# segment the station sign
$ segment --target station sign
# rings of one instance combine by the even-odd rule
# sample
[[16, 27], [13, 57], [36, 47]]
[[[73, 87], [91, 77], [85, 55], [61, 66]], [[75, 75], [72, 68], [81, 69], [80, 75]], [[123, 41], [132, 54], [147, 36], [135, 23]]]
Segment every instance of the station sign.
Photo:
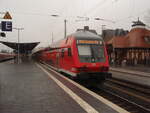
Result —
[[2, 21], [1, 24], [1, 30], [4, 31], [12, 31], [12, 22], [10, 21]]

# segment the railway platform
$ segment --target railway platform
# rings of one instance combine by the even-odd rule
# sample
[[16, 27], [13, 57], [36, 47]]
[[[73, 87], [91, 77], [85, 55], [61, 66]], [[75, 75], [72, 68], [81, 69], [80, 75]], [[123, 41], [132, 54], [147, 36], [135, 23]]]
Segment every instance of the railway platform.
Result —
[[150, 73], [150, 66], [111, 66], [110, 70], [111, 69], [114, 69], [121, 70], [119, 69], [124, 70], [131, 71], [135, 71], [138, 72], [136, 71], [141, 72]]
[[[91, 91], [85, 91], [71, 83], [71, 82], [65, 80], [65, 79], [57, 77], [56, 78], [51, 74], [39, 65], [34, 63], [35, 62], [26, 62], [18, 64], [14, 64], [14, 62], [13, 61], [9, 61], [4, 63], [0, 63], [0, 113], [87, 113], [119, 113], [117, 112], [124, 113], [128, 113], [127, 111], [97, 95], [92, 93], [87, 93]], [[95, 95], [97, 96], [92, 96]]]
[[123, 67], [115, 66], [111, 66], [110, 69], [111, 73], [112, 71], [112, 76], [116, 78], [117, 78], [130, 81], [130, 82], [134, 82], [142, 85], [150, 86], [150, 81], [149, 83], [150, 79], [150, 67], [142, 66], [131, 66], [133, 67], [129, 66], [121, 66]]

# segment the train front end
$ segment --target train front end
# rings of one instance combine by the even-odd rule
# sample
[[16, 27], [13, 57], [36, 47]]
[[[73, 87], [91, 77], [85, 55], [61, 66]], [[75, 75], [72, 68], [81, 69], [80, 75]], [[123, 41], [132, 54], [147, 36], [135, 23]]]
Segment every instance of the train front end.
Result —
[[103, 39], [97, 35], [96, 35], [92, 33], [88, 33], [84, 36], [76, 38], [76, 49], [77, 53], [75, 57], [77, 58], [76, 61], [76, 65], [75, 70], [79, 78], [89, 78], [104, 79], [108, 77], [111, 77], [111, 74], [109, 72], [109, 66], [108, 57], [105, 45]]

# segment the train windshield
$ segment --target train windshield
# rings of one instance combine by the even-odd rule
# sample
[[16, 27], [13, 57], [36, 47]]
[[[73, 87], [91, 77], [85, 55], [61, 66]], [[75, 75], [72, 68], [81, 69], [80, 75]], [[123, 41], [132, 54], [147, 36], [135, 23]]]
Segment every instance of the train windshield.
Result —
[[96, 44], [79, 44], [77, 45], [78, 49], [78, 51], [80, 62], [89, 62], [91, 63], [94, 62], [92, 63], [97, 62], [104, 62], [105, 61], [104, 50], [104, 46], [101, 45], [103, 44], [98, 44], [100, 43]]

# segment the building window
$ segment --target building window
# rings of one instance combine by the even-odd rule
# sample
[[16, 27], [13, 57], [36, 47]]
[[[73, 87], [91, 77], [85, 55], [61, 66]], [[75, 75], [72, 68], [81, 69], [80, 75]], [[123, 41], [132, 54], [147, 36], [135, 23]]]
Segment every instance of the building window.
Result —
[[150, 44], [150, 36], [145, 36], [144, 38], [146, 43]]

